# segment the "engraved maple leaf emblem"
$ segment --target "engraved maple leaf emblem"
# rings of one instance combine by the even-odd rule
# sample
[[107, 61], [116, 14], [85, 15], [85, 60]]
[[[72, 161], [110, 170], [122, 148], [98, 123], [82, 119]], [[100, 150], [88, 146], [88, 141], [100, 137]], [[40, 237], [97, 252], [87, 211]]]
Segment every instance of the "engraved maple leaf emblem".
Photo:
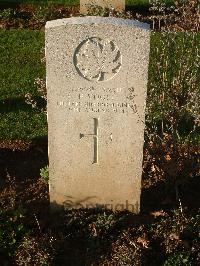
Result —
[[121, 67], [121, 54], [118, 48], [113, 41], [108, 40], [104, 41], [98, 38], [89, 38], [79, 46], [75, 54], [75, 65], [79, 73], [85, 78], [89, 80], [104, 81], [110, 79], [116, 75]]

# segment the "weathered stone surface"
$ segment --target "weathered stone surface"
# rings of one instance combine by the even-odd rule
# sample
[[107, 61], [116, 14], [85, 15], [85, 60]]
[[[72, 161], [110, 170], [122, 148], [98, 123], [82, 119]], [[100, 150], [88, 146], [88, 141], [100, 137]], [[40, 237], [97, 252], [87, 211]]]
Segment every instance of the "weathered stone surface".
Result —
[[99, 7], [112, 9], [113, 8], [117, 11], [124, 11], [125, 9], [125, 0], [112, 0], [114, 1], [106, 0], [80, 0], [80, 12], [83, 14], [87, 14], [90, 8], [90, 7], [99, 6]]
[[67, 207], [96, 207], [100, 205], [114, 210], [127, 209], [134, 212], [139, 212], [143, 151], [146, 92], [147, 88], [150, 36], [149, 25], [140, 22], [113, 18], [86, 17], [84, 18], [71, 18], [47, 22], [46, 29], [47, 90], [48, 96], [49, 153], [50, 189], [50, 198], [52, 203], [63, 205]]
[[124, 11], [125, 9], [125, 0], [111, 0], [113, 1], [107, 0], [80, 0], [80, 12], [83, 14], [87, 14], [90, 7], [99, 6], [99, 7], [112, 9], [113, 8], [117, 11]]

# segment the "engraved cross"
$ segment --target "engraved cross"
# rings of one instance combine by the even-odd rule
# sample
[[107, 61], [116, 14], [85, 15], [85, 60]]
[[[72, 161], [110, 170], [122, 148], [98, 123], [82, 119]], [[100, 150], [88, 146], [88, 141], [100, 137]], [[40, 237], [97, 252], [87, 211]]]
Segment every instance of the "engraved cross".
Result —
[[[99, 118], [94, 118], [94, 133], [92, 134], [86, 134], [80, 133], [80, 139], [84, 138], [82, 137], [92, 136], [94, 140], [94, 155], [93, 164], [97, 164], [98, 162], [98, 140], [99, 136], [98, 132], [99, 124]], [[110, 139], [112, 142], [112, 132], [110, 135]]]

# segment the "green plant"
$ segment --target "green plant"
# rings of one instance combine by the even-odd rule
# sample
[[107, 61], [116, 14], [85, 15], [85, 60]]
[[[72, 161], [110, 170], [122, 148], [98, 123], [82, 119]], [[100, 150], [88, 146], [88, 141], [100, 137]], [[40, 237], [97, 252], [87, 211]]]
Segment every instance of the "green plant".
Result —
[[[173, 261], [178, 261], [184, 258], [187, 259], [190, 255], [190, 261], [194, 260], [194, 261], [198, 259], [199, 247], [199, 238], [200, 222], [200, 218], [199, 214], [193, 216], [189, 215], [186, 211], [182, 212], [183, 211], [179, 209], [173, 211], [169, 216], [163, 217], [157, 221], [152, 224], [150, 231], [154, 239], [161, 242], [166, 254], [169, 256], [169, 262]], [[165, 264], [168, 265], [183, 265], [181, 264]], [[187, 255], [186, 258], [182, 256], [184, 254]], [[187, 254], [184, 252], [188, 250]], [[174, 256], [171, 255], [174, 254]]]
[[41, 169], [40, 170], [40, 175], [43, 180], [47, 183], [49, 182], [49, 169], [47, 165], [46, 167], [45, 167]]
[[164, 30], [169, 30], [184, 31], [188, 31], [199, 32], [200, 27], [199, 14], [200, 9], [200, 5], [198, 0], [180, 0], [174, 1], [154, 0], [150, 0], [150, 9], [149, 9], [151, 14], [149, 18], [152, 22], [153, 26], [152, 24], [153, 29]]
[[9, 8], [7, 9], [0, 10], [0, 19], [4, 20], [8, 20], [12, 18], [14, 16], [14, 12], [13, 9]]
[[53, 260], [54, 256], [54, 251], [53, 246], [54, 240], [52, 237], [48, 237], [48, 236], [43, 235], [40, 237], [24, 237], [19, 246], [15, 254], [15, 261], [19, 266], [28, 265], [39, 265], [43, 266], [52, 265]]
[[168, 258], [165, 262], [163, 266], [181, 266], [179, 265], [184, 266], [192, 266], [192, 263], [191, 263], [189, 254], [186, 252], [177, 252], [175, 253], [168, 257]]
[[104, 8], [100, 6], [92, 4], [88, 6], [88, 15], [91, 16], [100, 16], [105, 17], [109, 15], [109, 10], [108, 8]]
[[24, 224], [24, 217], [25, 211], [22, 209], [17, 209], [15, 210], [8, 211], [0, 210], [0, 254], [2, 254], [9, 257], [12, 257], [20, 243], [21, 238], [27, 233], [27, 231]]
[[110, 17], [108, 16], [114, 17], [128, 19], [133, 19], [131, 12], [127, 11], [118, 11], [113, 8], [103, 7], [96, 5], [92, 4], [88, 6], [88, 14], [89, 16], [93, 16]]
[[52, 15], [53, 11], [53, 9], [51, 7], [43, 6], [41, 6], [35, 10], [33, 17], [33, 19], [41, 23], [45, 23], [48, 19], [49, 21]]
[[196, 175], [198, 170], [198, 160], [195, 151], [194, 145], [198, 145], [200, 141], [199, 135], [200, 93], [200, 69], [199, 71], [200, 62], [199, 58], [200, 54], [200, 35], [186, 32], [184, 33], [162, 32], [164, 33], [153, 33], [151, 48], [151, 53], [149, 75], [148, 93], [146, 115], [146, 136], [145, 134], [147, 148], [150, 160], [152, 164], [151, 168], [156, 169], [157, 176], [163, 176], [169, 189], [176, 193], [176, 198], [179, 199], [179, 193], [178, 189], [180, 185], [184, 185], [191, 177]]

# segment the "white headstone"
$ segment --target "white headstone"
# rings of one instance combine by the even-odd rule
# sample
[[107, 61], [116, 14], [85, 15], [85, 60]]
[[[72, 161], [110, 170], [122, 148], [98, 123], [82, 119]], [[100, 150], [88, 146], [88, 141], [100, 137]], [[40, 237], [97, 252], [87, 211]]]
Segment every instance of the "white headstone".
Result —
[[80, 0], [80, 12], [83, 14], [87, 14], [91, 7], [92, 8], [99, 7], [111, 9], [113, 8], [117, 11], [119, 11], [121, 12], [125, 10], [125, 0], [91, 0]]
[[47, 22], [46, 29], [47, 90], [48, 98], [49, 154], [50, 188], [50, 199], [52, 203], [74, 208], [85, 207], [96, 207], [101, 206], [115, 210], [127, 209], [133, 212], [139, 212], [143, 153], [145, 110], [150, 42], [149, 25], [135, 21], [113, 18], [87, 17], [83, 18], [79, 17]]

